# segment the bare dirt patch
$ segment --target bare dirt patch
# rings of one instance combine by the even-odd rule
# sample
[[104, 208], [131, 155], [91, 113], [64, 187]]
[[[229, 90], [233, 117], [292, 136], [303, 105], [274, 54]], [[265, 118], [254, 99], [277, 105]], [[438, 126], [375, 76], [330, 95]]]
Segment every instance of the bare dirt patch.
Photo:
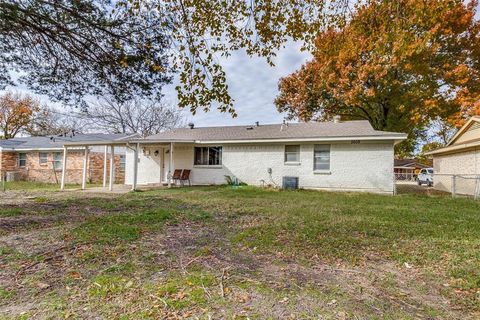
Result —
[[[87, 319], [106, 318], [222, 318], [248, 317], [253, 318], [311, 318], [342, 319], [393, 318], [450, 319], [473, 319], [478, 315], [460, 308], [444, 294], [444, 283], [439, 275], [427, 276], [425, 270], [409, 264], [400, 264], [387, 259], [385, 255], [371, 255], [355, 263], [300, 251], [296, 255], [275, 246], [272, 250], [263, 250], [233, 240], [240, 231], [260, 227], [265, 221], [251, 209], [230, 204], [220, 207], [214, 203], [204, 206], [175, 193], [92, 196], [85, 201], [84, 194], [70, 194], [66, 196], [54, 194], [43, 195], [42, 204], [29, 197], [22, 203], [0, 205], [17, 206], [22, 208], [22, 215], [0, 218], [0, 316], [14, 317], [23, 313], [33, 318], [47, 318], [74, 317]], [[364, 235], [359, 232], [352, 235], [358, 237]]]

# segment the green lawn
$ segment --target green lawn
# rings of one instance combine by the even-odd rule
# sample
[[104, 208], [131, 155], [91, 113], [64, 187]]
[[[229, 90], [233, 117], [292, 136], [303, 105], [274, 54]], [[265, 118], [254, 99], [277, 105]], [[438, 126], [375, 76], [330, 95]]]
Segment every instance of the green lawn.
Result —
[[[15, 181], [13, 182], [5, 182], [5, 190], [9, 191], [13, 190], [14, 191], [60, 191], [60, 184], [28, 181]], [[77, 189], [82, 186], [79, 184], [66, 184], [65, 187], [67, 189]], [[87, 184], [88, 187], [100, 186], [100, 184]], [[0, 182], [0, 193], [3, 189], [3, 186]]]
[[450, 197], [407, 194], [394, 197], [368, 194], [303, 191], [292, 192], [260, 189], [251, 187], [195, 187], [130, 193], [123, 195], [90, 195], [79, 193], [42, 195], [42, 201], [27, 199], [22, 203], [0, 205], [0, 318], [31, 317], [51, 317], [139, 319], [164, 317], [169, 318], [316, 318], [321, 315], [326, 319], [443, 319], [480, 317], [480, 201]]

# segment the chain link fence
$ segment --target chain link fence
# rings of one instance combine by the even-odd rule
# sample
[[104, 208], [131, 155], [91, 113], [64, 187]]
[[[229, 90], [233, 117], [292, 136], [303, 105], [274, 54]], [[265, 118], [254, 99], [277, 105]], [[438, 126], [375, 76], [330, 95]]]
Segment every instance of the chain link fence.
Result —
[[394, 175], [395, 182], [404, 183], [416, 183], [417, 181], [418, 175], [412, 172], [395, 172]]
[[451, 193], [452, 197], [472, 197], [475, 199], [480, 199], [480, 175], [476, 174], [434, 174], [433, 176], [434, 188], [438, 190], [445, 191]]

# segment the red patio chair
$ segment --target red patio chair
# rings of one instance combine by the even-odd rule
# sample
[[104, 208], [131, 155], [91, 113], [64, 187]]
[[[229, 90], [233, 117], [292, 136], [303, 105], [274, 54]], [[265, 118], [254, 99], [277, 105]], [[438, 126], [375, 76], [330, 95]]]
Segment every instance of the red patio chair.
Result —
[[172, 177], [173, 183], [176, 184], [178, 180], [179, 181], [181, 182], [182, 172], [182, 170], [180, 169], [175, 169]]
[[190, 176], [191, 170], [185, 169], [184, 169], [181, 176], [180, 181], [183, 187], [185, 181], [188, 181], [189, 186], [191, 186]]

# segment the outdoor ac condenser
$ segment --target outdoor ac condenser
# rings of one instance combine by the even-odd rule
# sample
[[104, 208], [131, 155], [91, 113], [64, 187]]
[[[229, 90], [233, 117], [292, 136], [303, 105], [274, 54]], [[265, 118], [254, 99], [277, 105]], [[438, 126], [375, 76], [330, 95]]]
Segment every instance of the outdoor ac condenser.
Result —
[[18, 181], [19, 179], [19, 173], [17, 172], [6, 172], [6, 181], [9, 182]]

